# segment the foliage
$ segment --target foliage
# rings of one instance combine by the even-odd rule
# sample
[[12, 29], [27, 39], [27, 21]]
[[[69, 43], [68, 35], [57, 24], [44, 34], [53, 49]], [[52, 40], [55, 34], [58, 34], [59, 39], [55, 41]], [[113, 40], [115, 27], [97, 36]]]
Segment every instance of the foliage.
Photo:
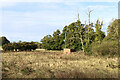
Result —
[[1, 38], [0, 36], [0, 46], [3, 46], [5, 44], [11, 43], [10, 42], [6, 37], [2, 36]]
[[118, 55], [118, 41], [105, 41], [101, 43], [102, 44], [94, 43], [91, 45], [91, 50], [92, 52], [97, 54], [98, 55], [109, 55], [113, 56], [114, 55]]
[[109, 24], [107, 32], [108, 32], [107, 36], [105, 38], [104, 33], [105, 32], [101, 32], [101, 25], [103, 24], [98, 21], [96, 23], [96, 27], [95, 25], [96, 31], [96, 35], [95, 42], [93, 42], [90, 46], [91, 52], [98, 55], [111, 55], [111, 56], [119, 54], [118, 53], [118, 20], [116, 19], [111, 23]]
[[99, 19], [98, 21], [97, 19], [95, 26], [96, 31], [95, 36], [96, 34], [95, 41], [95, 42], [100, 43], [101, 43], [105, 36], [105, 33], [101, 31], [103, 24], [103, 22], [100, 23]]
[[61, 35], [64, 41], [65, 37], [65, 32], [66, 34], [66, 47], [71, 49], [78, 50], [82, 49], [82, 46], [81, 41], [79, 37], [80, 37], [79, 28], [81, 28], [82, 25], [80, 21], [76, 21], [78, 22], [75, 22], [69, 25], [64, 27]]
[[[60, 50], [64, 48], [65, 44], [65, 32], [66, 34], [66, 48], [69, 48], [77, 51], [79, 50], [83, 50], [83, 52], [90, 52], [90, 51], [89, 47], [91, 43], [96, 42], [100, 43], [104, 38], [105, 36], [104, 32], [101, 31], [102, 25], [103, 27], [103, 22], [100, 22], [98, 19], [96, 22], [95, 27], [93, 23], [90, 24], [90, 26], [85, 24], [82, 24], [80, 20], [77, 20], [77, 21], [70, 24], [71, 25], [65, 26], [63, 29], [61, 34], [59, 30], [57, 30], [57, 31], [53, 33], [53, 36], [49, 35], [45, 36], [41, 41], [42, 42], [42, 46], [44, 49], [51, 50]], [[96, 29], [96, 31], [95, 33], [93, 27], [97, 28]], [[88, 33], [88, 29], [89, 27], [89, 31]], [[88, 39], [89, 36], [89, 41]]]
[[38, 47], [37, 46], [34, 42], [17, 42], [19, 43], [14, 42], [12, 43], [11, 43], [3, 45], [3, 50], [6, 51], [29, 51], [34, 50]]
[[116, 18], [113, 22], [112, 20], [112, 24], [111, 22], [109, 26], [108, 27], [107, 33], [108, 31], [108, 33], [105, 39], [104, 38], [105, 42], [107, 40], [118, 40], [118, 20]]
[[37, 48], [42, 49], [42, 43], [36, 42], [35, 43], [37, 46]]
[[42, 46], [44, 49], [51, 50], [61, 50], [62, 48], [63, 42], [64, 44], [62, 37], [61, 39], [60, 30], [58, 30], [54, 32], [53, 35], [54, 36], [49, 35], [45, 36], [41, 41], [42, 42]]
[[[3, 41], [0, 43], [2, 46], [4, 51], [28, 51], [35, 50], [37, 48], [43, 48], [49, 50], [61, 50], [65, 48], [65, 33], [66, 35], [66, 48], [69, 48], [76, 51], [83, 50], [83, 52], [92, 53], [97, 53], [101, 55], [105, 55], [108, 54], [112, 55], [117, 54], [117, 47], [118, 41], [117, 43], [118, 37], [118, 20], [116, 19], [111, 23], [109, 24], [108, 28], [108, 32], [107, 36], [105, 36], [105, 32], [102, 31], [103, 21], [97, 20], [95, 24], [91, 23], [89, 24], [91, 25], [83, 24], [82, 24], [80, 20], [77, 20], [77, 21], [70, 24], [71, 25], [66, 25], [63, 29], [61, 33], [59, 29], [58, 29], [51, 35], [47, 35], [42, 39], [41, 40], [42, 43], [34, 42], [22, 42], [20, 41], [16, 43], [17, 42], [10, 43], [10, 42], [6, 37], [2, 37], [1, 36], [0, 41]], [[95, 32], [94, 30], [95, 27]]]
[[4, 51], [13, 51], [14, 49], [13, 45], [10, 43], [6, 44], [5, 43], [2, 47]]

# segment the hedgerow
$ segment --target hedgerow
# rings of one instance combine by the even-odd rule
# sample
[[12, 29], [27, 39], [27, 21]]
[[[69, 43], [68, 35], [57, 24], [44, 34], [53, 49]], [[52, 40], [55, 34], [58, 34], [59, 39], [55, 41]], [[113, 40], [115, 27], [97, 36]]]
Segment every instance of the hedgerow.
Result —
[[16, 42], [12, 43], [6, 44], [2, 46], [4, 52], [5, 51], [31, 51], [37, 49], [37, 45], [33, 42], [19, 42], [17, 43]]

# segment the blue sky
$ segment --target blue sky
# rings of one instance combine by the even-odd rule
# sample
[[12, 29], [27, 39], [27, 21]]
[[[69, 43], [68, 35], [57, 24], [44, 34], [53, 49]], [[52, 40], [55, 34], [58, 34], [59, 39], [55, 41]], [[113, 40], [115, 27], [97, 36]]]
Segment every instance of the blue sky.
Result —
[[113, 19], [117, 19], [118, 17], [118, 2], [117, 2], [110, 0], [112, 2], [106, 1], [107, 2], [101, 1], [99, 1], [99, 2], [95, 0], [95, 1], [93, 0], [93, 2], [87, 1], [86, 2], [77, 0], [78, 1], [65, 1], [61, 0], [55, 1], [57, 0], [50, 1], [52, 0], [48, 0], [45, 2], [46, 1], [33, 2], [35, 1], [29, 2], [3, 2], [1, 6], [0, 7], [0, 23], [1, 27], [0, 32], [0, 36], [6, 36], [11, 42], [16, 41], [16, 42], [20, 40], [23, 41], [36, 41], [40, 42], [41, 39], [46, 35], [51, 34], [58, 29], [62, 30], [64, 26], [76, 21], [77, 19], [77, 12], [79, 12], [81, 22], [83, 23], [86, 21], [88, 24], [88, 14], [87, 16], [88, 9], [92, 9], [93, 11], [91, 14], [91, 22], [95, 23], [97, 19], [103, 20], [104, 24], [102, 30], [107, 33], [107, 27]]

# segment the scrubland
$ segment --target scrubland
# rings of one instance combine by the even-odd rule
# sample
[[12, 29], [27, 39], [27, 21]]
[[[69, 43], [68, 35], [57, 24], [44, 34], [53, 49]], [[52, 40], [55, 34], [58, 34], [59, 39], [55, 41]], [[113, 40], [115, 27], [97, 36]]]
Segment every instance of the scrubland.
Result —
[[118, 78], [118, 68], [120, 67], [118, 64], [118, 57], [112, 57], [104, 56], [106, 57], [98, 56], [89, 56], [84, 53], [80, 51], [78, 52], [74, 52], [69, 55], [63, 54], [63, 51], [35, 51], [31, 52], [8, 52], [2, 53], [2, 77], [5, 78]]

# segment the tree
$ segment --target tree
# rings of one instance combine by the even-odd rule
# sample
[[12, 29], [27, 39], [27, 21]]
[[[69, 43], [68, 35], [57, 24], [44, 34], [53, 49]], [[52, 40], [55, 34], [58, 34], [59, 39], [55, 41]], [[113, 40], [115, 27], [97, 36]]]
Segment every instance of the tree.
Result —
[[54, 42], [51, 35], [49, 35], [45, 36], [42, 40], [41, 38], [42, 46], [43, 48], [49, 50], [53, 48]]
[[[78, 50], [83, 50], [83, 52], [89, 52], [90, 50], [90, 45], [94, 42], [101, 43], [101, 42], [104, 38], [105, 37], [105, 33], [104, 32], [103, 33], [101, 29], [103, 25], [103, 22], [99, 22], [101, 21], [97, 20], [95, 26], [93, 26], [94, 24], [89, 22], [89, 24], [88, 25], [84, 24], [82, 24], [80, 20], [79, 16], [78, 14], [78, 19], [77, 21], [70, 24], [71, 25], [66, 25], [63, 29], [61, 34], [59, 30], [56, 30], [51, 37], [51, 35], [49, 35], [45, 36], [41, 41], [42, 42], [42, 46], [44, 49], [51, 50], [60, 50], [64, 48], [69, 48], [77, 51]], [[96, 31], [94, 31], [93, 27], [97, 28], [96, 29]]]
[[14, 49], [13, 45], [10, 43], [6, 44], [5, 43], [2, 47], [4, 51], [13, 51]]
[[16, 52], [19, 48], [19, 44], [15, 42], [12, 43], [14, 44], [12, 44]]
[[[82, 45], [82, 49], [84, 53], [85, 52], [84, 45], [84, 38], [83, 40], [85, 31], [84, 26], [81, 26], [81, 23], [78, 19], [77, 23], [78, 29], [77, 28], [78, 32], [78, 35], [79, 33], [78, 37], [80, 40]], [[76, 32], [77, 32], [77, 31], [76, 30]]]
[[90, 20], [90, 15], [93, 10], [89, 10], [88, 13], [89, 22], [88, 27], [88, 45], [90, 41], [89, 35], [90, 37], [89, 33], [90, 35], [90, 25], [91, 27]]
[[54, 42], [53, 49], [56, 50], [61, 50], [62, 48], [63, 40], [60, 35], [61, 34], [59, 29], [57, 29], [56, 32], [53, 33], [53, 38]]
[[101, 43], [101, 42], [104, 38], [105, 37], [105, 33], [101, 31], [103, 25], [103, 21], [101, 22], [98, 20], [97, 19], [95, 26], [96, 31], [95, 34], [96, 35], [95, 38], [95, 42], [100, 43]]
[[116, 19], [111, 23], [110, 24], [108, 27], [107, 33], [108, 31], [108, 33], [105, 39], [106, 40], [118, 40], [119, 36], [118, 35], [118, 30], [119, 32], [118, 27], [118, 20]]
[[3, 46], [5, 44], [11, 43], [10, 42], [6, 37], [2, 36], [1, 38], [0, 36], [0, 45]]
[[10, 43], [3, 45], [3, 50], [6, 51], [15, 51], [13, 50], [18, 51], [31, 51], [37, 49], [37, 44], [34, 43], [36, 42], [23, 42], [19, 41], [17, 44], [16, 42]]
[[77, 25], [79, 21], [80, 23], [80, 26], [83, 26], [79, 20], [78, 22], [75, 22], [74, 22], [69, 25], [64, 27], [61, 35], [64, 42], [65, 38], [65, 32], [66, 34], [66, 47], [71, 49], [78, 50], [82, 49], [82, 47], [80, 39], [77, 38], [79, 37], [77, 37], [79, 32], [78, 27], [78, 25]]
[[33, 50], [37, 49], [38, 48], [37, 44], [34, 43], [36, 42], [30, 42], [28, 48], [30, 51]]
[[59, 29], [57, 30], [53, 33], [53, 36], [49, 35], [45, 36], [42, 40], [41, 38], [42, 46], [43, 48], [49, 50], [60, 50], [64, 48], [62, 47], [63, 43], [64, 43]]
[[37, 48], [42, 49], [42, 43], [36, 42], [33, 43], [37, 45]]

